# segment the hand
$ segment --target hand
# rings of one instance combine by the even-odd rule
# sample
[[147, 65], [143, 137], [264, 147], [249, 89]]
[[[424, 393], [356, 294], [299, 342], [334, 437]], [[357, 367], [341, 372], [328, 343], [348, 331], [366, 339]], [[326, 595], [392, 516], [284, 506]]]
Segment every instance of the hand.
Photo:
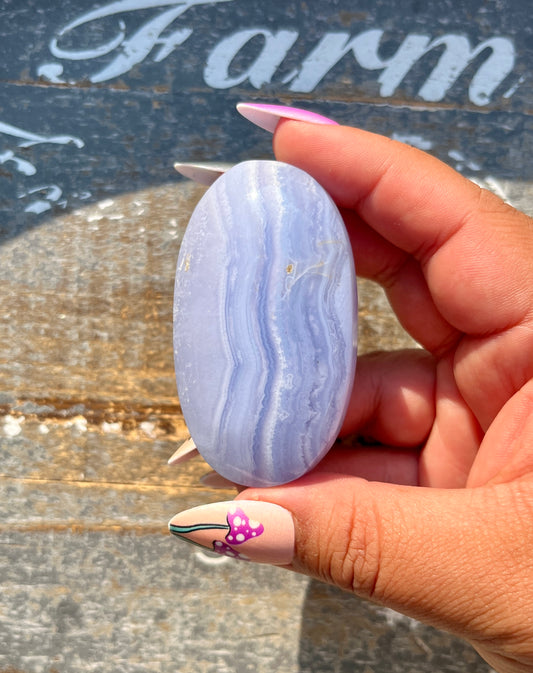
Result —
[[278, 504], [292, 514], [296, 531], [295, 556], [290, 567], [466, 638], [499, 673], [533, 671], [533, 221], [437, 160], [417, 150], [379, 136], [345, 127], [281, 120], [273, 137], [276, 158], [307, 170], [328, 190], [342, 211], [352, 242], [357, 272], [382, 284], [401, 323], [424, 349], [362, 356], [358, 361], [354, 391], [342, 432], [365, 437], [364, 447], [334, 448], [312, 473], [292, 484], [269, 489], [246, 489], [237, 498]]

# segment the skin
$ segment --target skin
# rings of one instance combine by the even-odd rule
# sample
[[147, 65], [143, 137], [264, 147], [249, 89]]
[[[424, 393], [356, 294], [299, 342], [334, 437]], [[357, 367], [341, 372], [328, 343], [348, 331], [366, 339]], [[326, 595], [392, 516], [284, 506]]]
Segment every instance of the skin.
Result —
[[335, 447], [313, 472], [288, 485], [267, 489], [245, 489], [237, 498], [268, 501], [283, 506], [293, 514], [296, 528], [296, 554], [291, 568], [466, 638], [499, 673], [533, 672], [533, 221], [429, 155], [400, 143], [356, 129], [281, 120], [274, 135], [275, 157], [308, 171], [329, 191], [343, 214], [352, 243], [358, 274], [381, 283], [402, 325], [424, 348], [391, 353], [375, 353], [360, 357], [343, 433], [363, 437], [366, 441]]

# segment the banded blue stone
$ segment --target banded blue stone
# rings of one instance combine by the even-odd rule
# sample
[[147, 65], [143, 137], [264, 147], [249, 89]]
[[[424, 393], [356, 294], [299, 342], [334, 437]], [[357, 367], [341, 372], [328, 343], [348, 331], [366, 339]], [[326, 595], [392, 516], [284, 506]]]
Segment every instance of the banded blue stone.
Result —
[[356, 280], [350, 244], [341, 216], [328, 194], [310, 175], [295, 167], [277, 161], [248, 161], [232, 167], [208, 189], [193, 212], [180, 249], [176, 274], [174, 304], [174, 352], [178, 393], [185, 420], [201, 455], [221, 476], [243, 485], [268, 486], [292, 481], [307, 472], [332, 448], [347, 409], [355, 371], [357, 314]]

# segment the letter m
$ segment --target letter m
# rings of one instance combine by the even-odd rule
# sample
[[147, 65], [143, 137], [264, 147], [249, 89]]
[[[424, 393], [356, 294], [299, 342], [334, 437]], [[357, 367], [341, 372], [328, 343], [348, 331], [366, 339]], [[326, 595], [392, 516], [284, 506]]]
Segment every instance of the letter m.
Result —
[[[384, 96], [390, 96], [414, 64], [427, 53], [436, 48], [444, 45], [445, 49], [436, 65], [419, 91], [420, 98], [432, 102], [441, 101], [452, 86], [467, 67], [471, 63], [484, 52], [490, 50], [487, 57], [473, 75], [468, 92], [470, 101], [479, 106], [488, 105], [491, 96], [496, 89], [513, 70], [515, 62], [515, 50], [511, 40], [501, 37], [491, 37], [472, 49], [466, 37], [458, 35], [446, 35], [433, 40], [424, 46], [422, 40], [418, 41], [417, 48], [405, 52], [401, 47], [378, 78], [381, 85], [380, 94]], [[403, 61], [395, 58], [401, 54], [407, 57]]]
[[488, 104], [493, 93], [514, 68], [515, 60], [515, 50], [511, 40], [503, 37], [492, 37], [482, 42], [473, 50], [467, 37], [453, 34], [445, 35], [431, 41], [429, 36], [417, 34], [408, 34], [392, 58], [380, 58], [379, 50], [384, 31], [373, 29], [364, 32], [352, 38], [348, 33], [327, 33], [303, 62], [301, 69], [285, 79], [286, 84], [292, 79], [290, 86], [291, 91], [309, 92], [313, 90], [331, 69], [350, 52], [360, 66], [368, 70], [382, 70], [378, 79], [381, 97], [392, 96], [407, 74], [419, 60], [434, 49], [445, 47], [436, 65], [420, 89], [419, 94], [424, 100], [434, 102], [442, 100], [467, 66], [486, 51], [488, 55], [473, 75], [469, 88], [469, 100], [479, 106]]

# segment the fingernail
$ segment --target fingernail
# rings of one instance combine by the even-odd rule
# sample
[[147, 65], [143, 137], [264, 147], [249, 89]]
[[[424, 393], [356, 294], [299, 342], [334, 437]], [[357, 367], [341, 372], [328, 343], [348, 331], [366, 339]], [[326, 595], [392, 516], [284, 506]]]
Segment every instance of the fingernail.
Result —
[[200, 482], [205, 486], [209, 488], [216, 489], [223, 489], [236, 488], [236, 484], [233, 482], [225, 478], [215, 471], [211, 471], [200, 477]]
[[176, 465], [185, 462], [200, 454], [199, 453], [193, 440], [190, 438], [185, 440], [175, 452], [168, 460], [168, 465]]
[[190, 163], [176, 162], [173, 167], [182, 175], [202, 185], [209, 186], [215, 182], [221, 175], [231, 168], [232, 164], [209, 162]]
[[258, 126], [272, 133], [274, 132], [280, 119], [287, 119], [325, 125], [338, 125], [337, 122], [318, 114], [296, 108], [279, 105], [248, 103], [238, 103], [237, 108], [238, 112], [247, 119]]
[[256, 501], [239, 500], [203, 505], [177, 514], [169, 523], [169, 531], [180, 538], [208, 549], [222, 555], [242, 560], [275, 565], [286, 565], [291, 562], [294, 554], [294, 543], [295, 533], [292, 515], [282, 507], [271, 503]]

